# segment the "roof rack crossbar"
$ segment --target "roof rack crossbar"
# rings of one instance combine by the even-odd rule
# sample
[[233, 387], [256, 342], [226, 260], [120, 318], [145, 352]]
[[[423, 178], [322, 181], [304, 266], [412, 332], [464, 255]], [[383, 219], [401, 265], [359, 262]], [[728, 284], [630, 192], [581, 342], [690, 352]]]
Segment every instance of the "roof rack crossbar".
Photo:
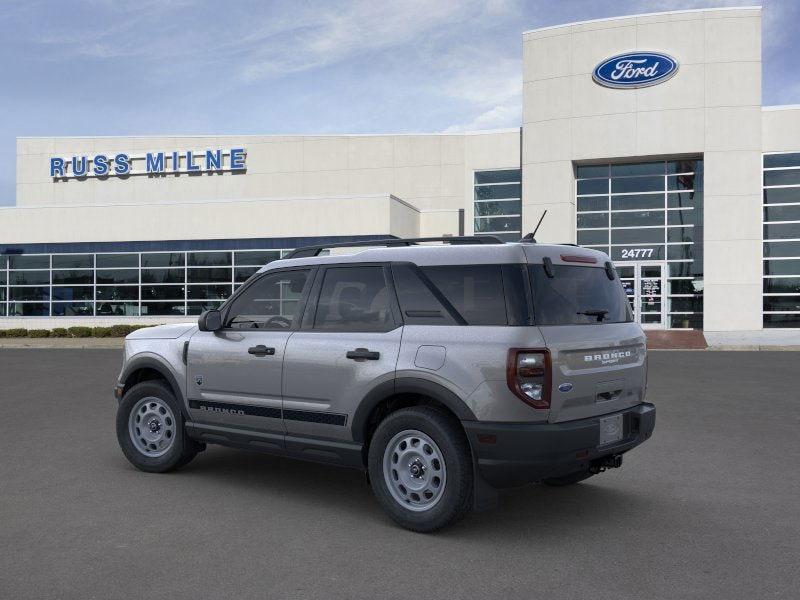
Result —
[[484, 236], [450, 236], [415, 238], [388, 238], [350, 242], [343, 242], [297, 248], [282, 258], [286, 259], [318, 256], [325, 249], [371, 246], [384, 246], [388, 247], [401, 246], [410, 246], [425, 242], [441, 242], [456, 245], [481, 244], [504, 244], [503, 240], [496, 237], [488, 235]]

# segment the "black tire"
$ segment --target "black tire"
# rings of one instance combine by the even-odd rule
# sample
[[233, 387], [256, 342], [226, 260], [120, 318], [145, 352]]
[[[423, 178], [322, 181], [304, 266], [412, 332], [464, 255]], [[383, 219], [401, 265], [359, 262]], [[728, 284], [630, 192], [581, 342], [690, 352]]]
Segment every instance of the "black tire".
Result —
[[542, 483], [554, 487], [562, 487], [574, 484], [582, 481], [594, 475], [588, 470], [580, 471], [559, 477], [550, 478], [542, 480]]
[[[441, 411], [430, 407], [411, 407], [391, 413], [378, 425], [369, 447], [368, 467], [371, 484], [376, 497], [382, 507], [393, 520], [401, 526], [414, 532], [431, 532], [452, 524], [463, 516], [470, 508], [473, 496], [473, 468], [470, 450], [463, 431], [455, 419]], [[405, 430], [418, 430], [431, 438], [441, 451], [447, 472], [443, 492], [434, 506], [422, 512], [416, 512], [408, 509], [392, 496], [383, 473], [384, 454], [387, 446], [394, 436]]]
[[[125, 456], [131, 464], [140, 470], [153, 473], [161, 473], [175, 470], [189, 463], [204, 446], [192, 440], [186, 435], [184, 426], [185, 422], [180, 404], [171, 389], [166, 383], [156, 380], [149, 380], [134, 385], [124, 395], [118, 407], [116, 419], [116, 429], [118, 442]], [[131, 438], [129, 431], [129, 420], [131, 412], [140, 400], [149, 397], [157, 398], [169, 406], [175, 419], [174, 438], [167, 452], [157, 457], [148, 456], [138, 449]]]

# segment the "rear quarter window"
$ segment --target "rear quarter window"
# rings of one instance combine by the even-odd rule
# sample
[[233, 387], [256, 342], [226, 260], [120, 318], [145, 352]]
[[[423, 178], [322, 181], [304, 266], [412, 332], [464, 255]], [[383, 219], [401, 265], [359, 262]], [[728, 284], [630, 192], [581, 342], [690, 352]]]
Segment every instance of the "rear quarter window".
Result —
[[462, 265], [458, 266], [438, 266], [422, 267], [421, 270], [465, 320], [468, 325], [507, 325], [508, 321], [501, 269], [499, 265]]
[[557, 265], [552, 265], [553, 277], [548, 277], [542, 264], [529, 266], [533, 301], [534, 319], [536, 325], [591, 325], [629, 322], [633, 320], [628, 301], [618, 277], [610, 280], [606, 274], [605, 269], [596, 267]]

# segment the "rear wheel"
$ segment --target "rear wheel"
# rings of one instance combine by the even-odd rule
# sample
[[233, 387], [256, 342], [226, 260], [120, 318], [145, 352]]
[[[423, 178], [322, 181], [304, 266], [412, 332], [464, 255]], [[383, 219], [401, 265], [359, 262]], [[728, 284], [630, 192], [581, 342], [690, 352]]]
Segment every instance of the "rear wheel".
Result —
[[582, 481], [594, 475], [595, 474], [587, 470], [580, 471], [559, 477], [545, 479], [541, 482], [547, 485], [555, 487], [561, 487], [571, 485]]
[[202, 445], [188, 438], [184, 430], [184, 420], [179, 403], [170, 388], [160, 381], [150, 380], [135, 385], [126, 392], [118, 408], [116, 420], [116, 427], [118, 442], [126, 458], [138, 469], [148, 472], [166, 472], [179, 468], [192, 460], [198, 451], [202, 449]]
[[379, 424], [370, 444], [368, 466], [374, 493], [383, 508], [395, 522], [412, 531], [429, 532], [449, 525], [464, 515], [471, 503], [473, 486], [471, 455], [463, 432], [455, 421], [441, 411], [428, 407], [411, 407], [391, 414]]

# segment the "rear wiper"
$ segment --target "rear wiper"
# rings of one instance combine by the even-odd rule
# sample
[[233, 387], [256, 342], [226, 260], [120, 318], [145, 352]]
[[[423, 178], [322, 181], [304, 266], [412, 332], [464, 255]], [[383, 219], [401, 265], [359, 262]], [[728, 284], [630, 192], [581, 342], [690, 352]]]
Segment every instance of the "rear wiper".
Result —
[[579, 310], [577, 314], [582, 315], [593, 316], [597, 317], [597, 322], [602, 322], [604, 318], [608, 313], [610, 311], [603, 309], [589, 309], [582, 311]]

